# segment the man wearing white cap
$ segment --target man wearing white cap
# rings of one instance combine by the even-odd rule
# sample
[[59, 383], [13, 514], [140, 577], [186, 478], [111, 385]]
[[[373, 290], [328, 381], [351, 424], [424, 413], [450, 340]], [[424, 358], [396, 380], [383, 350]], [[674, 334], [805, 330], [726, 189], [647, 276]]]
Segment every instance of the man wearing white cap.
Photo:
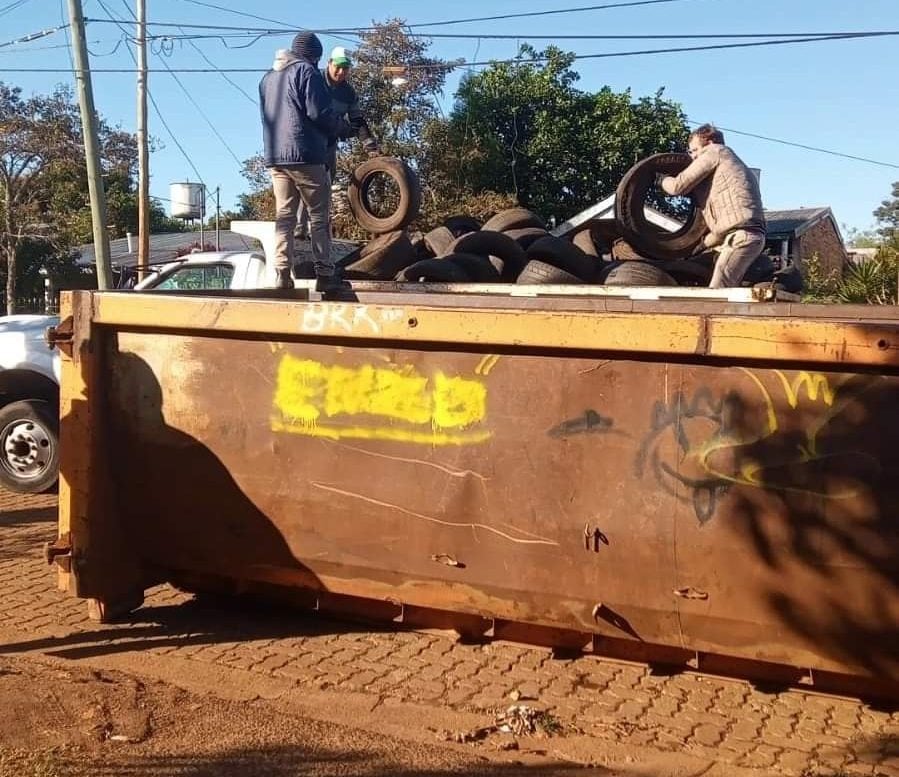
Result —
[[[363, 117], [355, 90], [348, 80], [349, 72], [352, 64], [345, 48], [339, 45], [332, 50], [326, 68], [322, 71], [331, 99], [332, 108], [335, 114], [345, 119], [349, 126], [349, 131], [341, 134], [338, 138], [332, 138], [328, 150], [326, 165], [333, 181], [336, 170], [337, 140], [344, 140], [354, 137], [359, 137], [365, 150], [372, 156], [380, 155], [380, 147]], [[307, 220], [305, 204], [301, 201], [298, 213], [297, 237], [305, 240], [307, 231]]]

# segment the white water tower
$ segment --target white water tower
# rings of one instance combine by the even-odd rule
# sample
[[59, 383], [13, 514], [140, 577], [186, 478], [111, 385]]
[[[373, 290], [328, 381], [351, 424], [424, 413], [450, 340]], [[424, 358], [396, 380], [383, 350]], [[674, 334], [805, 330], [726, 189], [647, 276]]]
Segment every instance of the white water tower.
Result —
[[203, 219], [205, 215], [205, 187], [203, 183], [184, 182], [170, 183], [171, 217], [188, 220]]

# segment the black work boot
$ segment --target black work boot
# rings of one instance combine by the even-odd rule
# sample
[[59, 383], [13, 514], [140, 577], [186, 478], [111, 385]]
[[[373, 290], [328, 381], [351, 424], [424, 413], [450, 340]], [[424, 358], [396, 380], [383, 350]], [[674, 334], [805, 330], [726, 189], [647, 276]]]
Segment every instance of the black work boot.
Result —
[[277, 268], [276, 271], [275, 288], [283, 290], [295, 288], [294, 280], [292, 275], [292, 271], [290, 267], [285, 267], [281, 268]]
[[338, 274], [324, 276], [318, 276], [316, 282], [315, 290], [321, 293], [324, 300], [347, 300], [353, 298], [351, 284], [345, 280]]

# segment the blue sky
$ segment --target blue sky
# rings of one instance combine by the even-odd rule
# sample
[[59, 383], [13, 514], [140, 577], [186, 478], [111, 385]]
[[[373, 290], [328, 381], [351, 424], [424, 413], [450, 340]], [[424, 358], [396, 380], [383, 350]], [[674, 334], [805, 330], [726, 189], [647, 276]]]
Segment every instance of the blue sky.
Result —
[[[744, 49], [582, 60], [575, 63], [583, 90], [631, 88], [635, 96], [650, 95], [660, 87], [695, 121], [715, 121], [719, 126], [865, 157], [894, 165], [884, 167], [732, 134], [726, 140], [750, 166], [762, 168], [762, 194], [769, 209], [831, 205], [840, 224], [865, 229], [873, 224], [872, 212], [899, 178], [899, 38], [885, 37]], [[676, 0], [649, 5], [427, 28], [430, 32], [521, 35], [513, 40], [433, 39], [432, 55], [478, 61], [513, 57], [520, 39], [540, 48], [553, 42], [567, 50], [585, 54], [704, 43], [687, 41], [536, 40], [534, 35], [819, 32], [899, 29], [899, 0]], [[178, 73], [178, 78], [225, 140], [219, 140], [170, 73], [151, 73], [150, 88], [163, 117], [209, 187], [221, 186], [222, 208], [233, 207], [237, 195], [246, 188], [231, 153], [242, 160], [261, 149], [258, 107], [219, 74]], [[222, 7], [312, 29], [359, 27], [398, 16], [411, 24], [488, 15], [560, 9], [599, 4], [596, 0], [460, 2], [427, 6], [419, 0], [388, 0], [376, 5], [358, 0], [303, 4], [285, 1], [207, 0]], [[12, 73], [8, 68], [69, 68], [65, 30], [29, 43], [0, 47], [0, 80], [21, 86], [26, 93], [50, 91], [56, 83], [73, 83], [69, 73]], [[0, 0], [0, 44], [68, 21], [64, 0]], [[165, 146], [151, 154], [151, 194], [167, 198], [171, 182], [197, 178], [151, 105], [149, 132]], [[134, 73], [95, 73], [94, 82], [96, 105], [106, 119], [133, 131], [136, 123]], [[148, 21], [250, 27], [277, 26], [182, 0], [147, 0]], [[218, 39], [195, 42], [215, 67], [267, 69], [276, 48], [289, 45], [290, 36], [263, 38], [248, 48], [228, 49]], [[134, 68], [124, 42], [112, 53], [123, 33], [113, 24], [88, 24], [92, 68]], [[210, 67], [197, 50], [180, 41], [168, 53], [150, 53], [151, 69]], [[135, 0], [83, 0], [87, 18], [129, 18]], [[228, 78], [253, 97], [262, 72], [229, 74]], [[459, 73], [449, 77], [443, 103], [449, 109]], [[351, 42], [322, 35], [325, 48]], [[249, 40], [228, 40], [232, 46]]]

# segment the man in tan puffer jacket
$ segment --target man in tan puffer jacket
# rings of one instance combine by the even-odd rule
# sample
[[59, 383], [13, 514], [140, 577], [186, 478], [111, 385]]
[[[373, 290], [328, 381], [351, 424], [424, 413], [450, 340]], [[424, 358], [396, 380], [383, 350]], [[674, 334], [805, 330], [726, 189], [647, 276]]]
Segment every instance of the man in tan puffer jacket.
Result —
[[666, 176], [660, 181], [663, 191], [672, 196], [691, 194], [702, 213], [709, 230], [703, 241], [705, 247], [718, 253], [709, 288], [738, 287], [747, 269], [765, 248], [766, 226], [758, 181], [753, 173], [724, 142], [723, 133], [712, 125], [705, 124], [696, 129], [689, 137], [689, 152], [694, 161], [677, 176]]

